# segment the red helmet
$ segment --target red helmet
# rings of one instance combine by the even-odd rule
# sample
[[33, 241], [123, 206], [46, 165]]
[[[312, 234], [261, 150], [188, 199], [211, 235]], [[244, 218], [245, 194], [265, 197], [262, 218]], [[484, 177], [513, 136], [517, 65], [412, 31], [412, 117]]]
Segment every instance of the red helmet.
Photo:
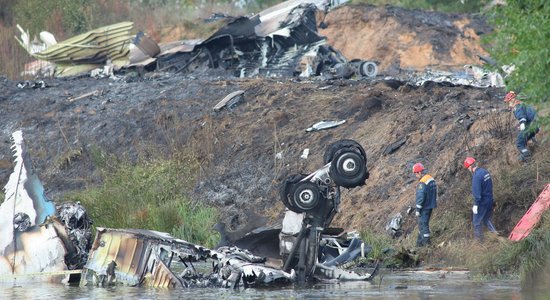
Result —
[[470, 166], [476, 162], [476, 160], [472, 157], [467, 157], [464, 162], [464, 164], [463, 162], [465, 168], [469, 168]]
[[505, 95], [504, 100], [504, 102], [509, 102], [516, 98], [516, 93], [514, 91], [510, 91]]
[[416, 173], [421, 172], [426, 169], [424, 167], [421, 163], [417, 163], [415, 164], [414, 164], [412, 169], [413, 173]]

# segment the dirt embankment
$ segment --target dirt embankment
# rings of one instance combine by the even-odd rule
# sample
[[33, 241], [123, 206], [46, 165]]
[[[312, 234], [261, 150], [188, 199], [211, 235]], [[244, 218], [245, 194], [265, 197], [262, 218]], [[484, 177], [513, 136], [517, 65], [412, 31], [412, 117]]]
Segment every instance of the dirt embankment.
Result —
[[329, 43], [335, 48], [339, 50], [349, 59], [373, 60], [379, 63], [380, 71], [386, 74], [396, 73], [402, 70], [415, 70], [422, 71], [426, 69], [445, 70], [455, 70], [462, 69], [465, 64], [481, 65], [478, 55], [487, 56], [487, 52], [481, 47], [480, 36], [489, 33], [490, 29], [482, 18], [458, 14], [445, 14], [434, 12], [416, 10], [412, 11], [388, 6], [383, 7], [367, 6], [342, 6], [318, 18], [326, 23], [327, 27], [319, 30], [320, 34], [326, 36]]
[[[453, 192], [469, 179], [460, 164], [466, 155], [474, 154], [487, 166], [517, 165], [511, 138], [497, 139], [491, 133], [493, 116], [501, 116], [503, 90], [429, 83], [419, 87], [393, 80], [359, 81], [299, 81], [288, 79], [220, 79], [198, 74], [194, 76], [149, 73], [142, 77], [126, 77], [120, 80], [82, 78], [46, 79], [46, 89], [17, 88], [15, 82], [0, 78], [0, 113], [2, 142], [0, 146], [0, 185], [4, 185], [12, 169], [9, 138], [13, 130], [22, 129], [37, 171], [50, 197], [55, 199], [68, 191], [81, 189], [100, 180], [93, 162], [98, 149], [132, 158], [142, 155], [164, 155], [175, 146], [183, 146], [197, 152], [204, 163], [193, 196], [196, 201], [204, 201], [224, 209], [224, 220], [232, 230], [247, 222], [246, 208], [268, 216], [271, 223], [280, 221], [284, 208], [278, 197], [278, 185], [288, 174], [313, 171], [321, 166], [326, 145], [343, 138], [355, 139], [366, 149], [371, 177], [365, 186], [343, 192], [341, 210], [333, 224], [350, 229], [372, 228], [381, 231], [390, 217], [412, 205], [415, 182], [410, 170], [415, 161], [422, 161], [439, 183], [441, 204], [468, 200], [453, 198]], [[329, 26], [320, 33], [327, 35], [330, 43], [350, 58], [379, 60], [382, 73], [402, 68], [453, 67], [477, 61], [476, 52], [484, 53], [478, 43], [478, 33], [487, 31], [485, 27], [464, 17], [391, 8], [345, 7], [328, 14], [325, 21]], [[245, 90], [244, 100], [233, 109], [214, 112], [211, 108], [226, 95], [237, 90]], [[306, 128], [321, 120], [346, 120], [345, 124], [333, 129], [306, 133]], [[412, 218], [405, 218], [405, 231], [415, 227]], [[387, 146], [396, 142], [402, 145], [387, 155]], [[305, 148], [310, 148], [310, 156], [306, 161], [299, 158]], [[94, 95], [79, 97], [95, 91]]]

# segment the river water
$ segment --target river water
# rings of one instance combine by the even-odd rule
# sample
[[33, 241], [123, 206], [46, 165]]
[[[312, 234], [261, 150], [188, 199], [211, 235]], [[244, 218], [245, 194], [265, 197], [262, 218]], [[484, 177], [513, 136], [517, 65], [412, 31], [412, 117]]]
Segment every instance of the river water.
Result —
[[1, 283], [0, 299], [111, 299], [191, 299], [195, 300], [204, 299], [359, 299], [363, 298], [374, 299], [455, 299], [465, 300], [470, 299], [508, 299], [512, 300], [529, 299], [550, 299], [550, 297], [528, 295], [521, 292], [518, 280], [473, 280], [467, 272], [446, 272], [440, 271], [434, 272], [382, 272], [371, 282], [325, 282], [301, 286], [285, 286], [236, 290], [220, 289], [196, 289], [184, 290], [143, 288], [120, 286], [106, 288], [70, 286], [46, 284], [35, 284]]

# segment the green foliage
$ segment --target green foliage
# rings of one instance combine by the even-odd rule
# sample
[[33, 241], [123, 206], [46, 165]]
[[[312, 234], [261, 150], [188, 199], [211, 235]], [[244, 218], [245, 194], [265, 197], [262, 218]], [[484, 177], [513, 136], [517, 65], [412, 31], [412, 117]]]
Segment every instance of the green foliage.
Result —
[[550, 261], [550, 216], [547, 212], [542, 220], [542, 225], [531, 233], [526, 239], [521, 242], [519, 246], [523, 250], [521, 254], [518, 258], [520, 261], [520, 270], [522, 286], [527, 286], [531, 285], [539, 272], [549, 266], [545, 265]]
[[212, 248], [216, 246], [220, 239], [219, 233], [213, 231], [212, 229], [217, 220], [217, 216], [216, 211], [211, 208], [200, 205], [189, 203], [191, 202], [180, 202], [178, 208], [179, 214], [182, 218], [183, 223], [172, 230], [172, 235], [179, 238], [189, 241], [202, 241], [201, 246], [202, 245]]
[[111, 228], [126, 228], [145, 229], [173, 233], [178, 237], [194, 243], [211, 246], [215, 244], [217, 237], [212, 227], [216, 217], [215, 209], [191, 201], [184, 193], [192, 187], [198, 166], [195, 160], [191, 158], [182, 158], [169, 160], [152, 160], [143, 162], [137, 165], [123, 162], [110, 162], [106, 164], [111, 170], [104, 170], [104, 182], [102, 186], [91, 188], [66, 196], [64, 201], [79, 201], [86, 207], [95, 226]]
[[386, 250], [392, 247], [392, 241], [390, 237], [384, 234], [378, 234], [374, 232], [368, 231], [361, 231], [360, 234], [361, 238], [365, 244], [371, 246], [372, 248], [371, 252], [367, 256], [368, 259], [377, 260], [381, 261], [389, 257]]
[[103, 151], [96, 145], [92, 145], [90, 148], [90, 158], [95, 167], [99, 169], [106, 169], [109, 158], [107, 153]]
[[550, 245], [550, 215], [547, 213], [540, 223], [538, 228], [534, 229], [528, 237], [518, 242], [508, 242], [498, 249], [485, 256], [479, 268], [483, 274], [501, 274], [511, 272], [518, 272], [520, 275], [520, 279], [523, 287], [530, 287], [534, 284], [541, 270], [548, 266], [545, 264], [549, 261]]
[[15, 16], [15, 22], [20, 24], [31, 33], [31, 40], [33, 34], [36, 35], [41, 31], [45, 30], [50, 31], [55, 31], [60, 30], [68, 34], [72, 34], [79, 33], [88, 29], [89, 19], [89, 15], [85, 14], [85, 9], [88, 5], [88, 0], [51, 0], [47, 1], [39, 0], [17, 1], [13, 8]]
[[[496, 6], [488, 15], [490, 24], [495, 28], [494, 32], [488, 36], [484, 40], [491, 55], [502, 65], [515, 65], [515, 71], [505, 79], [508, 90], [520, 91], [526, 102], [539, 103], [543, 107], [548, 108], [548, 104], [550, 89], [550, 43], [550, 2], [543, 0], [508, 0], [504, 6]], [[550, 124], [549, 116], [543, 116], [543, 125], [548, 128]]]

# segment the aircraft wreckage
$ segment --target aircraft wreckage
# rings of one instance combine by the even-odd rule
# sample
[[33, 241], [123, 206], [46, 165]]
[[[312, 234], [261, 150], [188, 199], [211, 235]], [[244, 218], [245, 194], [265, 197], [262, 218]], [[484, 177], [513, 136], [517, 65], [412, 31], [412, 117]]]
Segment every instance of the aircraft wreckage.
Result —
[[346, 1], [306, 0], [291, 0], [276, 5], [250, 17], [223, 17], [216, 20], [221, 24], [219, 29], [206, 39], [190, 40], [158, 44], [141, 31], [134, 35], [128, 33], [133, 29], [133, 22], [124, 22], [102, 27], [58, 43], [52, 34], [44, 31], [39, 34], [44, 43], [30, 43], [29, 34], [18, 25], [22, 37], [18, 41], [34, 58], [54, 64], [33, 73], [60, 76], [78, 75], [99, 69], [92, 74], [108, 76], [115, 70], [133, 70], [179, 72], [186, 73], [199, 72], [204, 73], [211, 69], [222, 70], [238, 77], [265, 76], [269, 77], [314, 76], [322, 76], [326, 78], [375, 77], [377, 73], [376, 62], [356, 60], [349, 61], [338, 51], [327, 44], [327, 39], [318, 33], [316, 15], [318, 11], [328, 12], [332, 8]]
[[5, 199], [0, 208], [0, 283], [43, 282], [61, 283], [78, 282], [83, 286], [103, 286], [118, 285], [181, 288], [218, 287], [235, 288], [320, 280], [371, 280], [378, 272], [378, 265], [371, 267], [369, 272], [356, 272], [343, 268], [369, 253], [371, 248], [363, 243], [358, 235], [329, 227], [340, 203], [340, 187], [352, 188], [364, 184], [368, 177], [365, 150], [353, 140], [341, 140], [329, 146], [324, 158], [325, 166], [310, 174], [290, 175], [281, 186], [281, 198], [287, 209], [281, 228], [250, 233], [235, 242], [214, 249], [210, 249], [173, 237], [166, 233], [141, 229], [113, 229], [97, 227], [95, 239], [91, 242], [91, 223], [84, 208], [78, 203], [65, 203], [57, 205], [45, 195], [43, 186], [33, 170], [30, 156], [26, 149], [21, 130], [12, 134], [12, 149], [15, 159], [15, 167], [5, 187]]

